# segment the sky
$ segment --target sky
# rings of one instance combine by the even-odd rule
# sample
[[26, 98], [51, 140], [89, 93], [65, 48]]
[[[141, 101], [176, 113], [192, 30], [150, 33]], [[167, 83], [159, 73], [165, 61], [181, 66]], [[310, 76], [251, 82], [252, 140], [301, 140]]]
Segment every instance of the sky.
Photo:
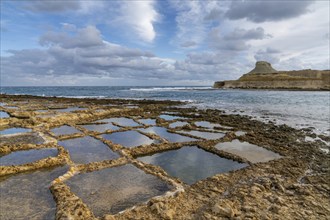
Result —
[[319, 1], [269, 0], [198, 1], [160, 0], [93, 1], [83, 0], [1, 0], [1, 86], [190, 86], [211, 86], [215, 81], [236, 79], [253, 68], [256, 61], [269, 61], [276, 70], [319, 69], [330, 69], [329, 64], [330, 43], [329, 41], [330, 1], [326, 0]]

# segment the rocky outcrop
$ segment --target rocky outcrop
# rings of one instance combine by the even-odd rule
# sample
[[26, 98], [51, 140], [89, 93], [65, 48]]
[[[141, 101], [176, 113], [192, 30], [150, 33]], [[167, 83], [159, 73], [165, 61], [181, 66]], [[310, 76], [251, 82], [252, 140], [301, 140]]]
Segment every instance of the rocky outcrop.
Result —
[[263, 61], [258, 61], [255, 68], [251, 71], [249, 73], [245, 74], [237, 80], [227, 81], [219, 81], [214, 83], [214, 88], [230, 88], [253, 89], [275, 89], [310, 90], [330, 90], [330, 70], [326, 70], [322, 71], [318, 70], [312, 70], [282, 71], [278, 71], [273, 68], [270, 63]]

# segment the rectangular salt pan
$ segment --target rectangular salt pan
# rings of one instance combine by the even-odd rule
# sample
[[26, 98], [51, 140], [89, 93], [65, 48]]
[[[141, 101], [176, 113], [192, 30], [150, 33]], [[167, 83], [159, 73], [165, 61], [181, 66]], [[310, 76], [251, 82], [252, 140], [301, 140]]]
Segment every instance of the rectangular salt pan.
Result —
[[169, 115], [163, 114], [159, 116], [161, 118], [168, 121], [179, 119], [184, 119], [182, 117]]
[[128, 165], [105, 169], [88, 173], [84, 173], [74, 176], [65, 182], [74, 193], [82, 199], [92, 210], [95, 216], [100, 217], [106, 214], [115, 214], [139, 203], [144, 202], [155, 196], [161, 195], [173, 188], [165, 182], [156, 177], [146, 173], [132, 165], [128, 164]]
[[192, 138], [185, 136], [184, 136], [177, 134], [168, 132], [166, 128], [160, 127], [149, 127], [151, 128], [143, 129], [138, 129], [141, 131], [147, 133], [152, 133], [156, 134], [165, 139], [171, 142], [183, 142], [196, 141], [197, 139]]
[[10, 116], [7, 112], [1, 111], [0, 112], [0, 118], [9, 118]]
[[233, 127], [223, 126], [219, 124], [211, 123], [207, 121], [198, 121], [200, 122], [195, 122], [195, 125], [199, 127], [202, 127], [210, 129], [215, 129], [213, 128], [217, 127], [225, 129], [233, 129], [231, 128]]
[[175, 122], [170, 124], [169, 127], [172, 128], [180, 127], [184, 126], [188, 124], [187, 122], [182, 122], [178, 121], [180, 122]]
[[1, 196], [0, 203], [0, 220], [23, 219], [35, 220], [44, 219], [50, 220], [55, 219], [56, 205], [52, 195], [49, 189], [49, 185], [53, 180], [62, 175], [68, 170], [65, 166], [53, 169], [45, 169], [29, 173], [19, 174], [4, 178], [0, 178], [0, 192]]
[[140, 122], [147, 125], [156, 125], [156, 120], [154, 119], [140, 119], [139, 122]]
[[21, 127], [17, 127], [15, 128], [11, 128], [3, 130], [0, 131], [0, 135], [4, 135], [13, 134], [24, 133], [32, 131], [30, 130], [32, 129], [20, 128]]
[[83, 125], [82, 127], [86, 128], [87, 130], [99, 132], [104, 132], [108, 130], [117, 130], [120, 128], [110, 123], [106, 123], [108, 124], [95, 124]]
[[276, 159], [280, 158], [282, 157], [278, 154], [273, 152], [266, 149], [253, 144], [251, 144], [247, 142], [241, 142], [238, 140], [233, 140], [232, 142], [228, 142], [220, 143], [215, 146], [217, 149], [225, 151], [239, 156], [245, 158], [252, 163], [265, 162]]
[[87, 110], [87, 108], [72, 107], [71, 108], [61, 109], [56, 109], [56, 111], [61, 112], [69, 112], [78, 111]]
[[59, 151], [55, 148], [50, 148], [48, 149], [29, 150], [19, 151], [13, 152], [7, 155], [0, 157], [0, 166], [20, 165], [30, 163], [39, 160], [49, 157], [56, 157]]
[[20, 134], [12, 136], [1, 136], [0, 139], [0, 146], [8, 144], [40, 144], [44, 143], [44, 139], [42, 137], [35, 133], [22, 133], [24, 134]]
[[87, 137], [71, 139], [66, 140], [57, 142], [59, 145], [65, 147], [69, 152], [71, 159], [76, 163], [87, 163], [100, 161], [105, 160], [110, 160], [115, 159], [119, 157], [117, 153], [113, 152], [109, 147], [102, 142], [98, 140], [88, 136]]
[[237, 162], [223, 158], [199, 148], [195, 146], [193, 147], [184, 147], [180, 149], [176, 150], [172, 150], [154, 154], [150, 156], [146, 156], [137, 158], [139, 160], [143, 162], [159, 166], [165, 170], [170, 176], [176, 177], [180, 179], [184, 182], [188, 184], [192, 184], [198, 181], [217, 174], [239, 169], [247, 166], [246, 164]]
[[126, 147], [133, 147], [141, 145], [148, 145], [153, 143], [154, 141], [146, 136], [139, 133], [140, 132], [134, 131], [126, 131], [124, 132], [117, 132], [110, 134], [106, 134], [102, 135], [102, 137], [113, 142], [113, 143], [122, 145]]
[[225, 136], [225, 134], [223, 133], [204, 132], [198, 131], [194, 131], [194, 130], [192, 131], [180, 131], [177, 133], [181, 133], [193, 135], [193, 136], [206, 139], [210, 140], [219, 139]]
[[141, 126], [133, 120], [133, 119], [121, 117], [122, 118], [113, 118], [105, 119], [97, 121], [98, 122], [104, 122], [109, 123], [113, 122], [116, 123], [121, 126], [126, 127], [132, 127]]
[[61, 135], [67, 135], [76, 133], [80, 133], [80, 131], [75, 128], [70, 126], [65, 125], [57, 128], [52, 129], [51, 132], [52, 132], [56, 135], [58, 136]]

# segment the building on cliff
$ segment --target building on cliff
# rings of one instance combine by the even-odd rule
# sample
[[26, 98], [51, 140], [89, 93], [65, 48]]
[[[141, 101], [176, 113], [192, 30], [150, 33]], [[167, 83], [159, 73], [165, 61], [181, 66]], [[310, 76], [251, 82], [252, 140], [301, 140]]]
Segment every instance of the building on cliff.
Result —
[[240, 77], [238, 80], [222, 81], [215, 82], [213, 88], [229, 88], [252, 89], [278, 89], [301, 90], [330, 90], [330, 70], [322, 70], [324, 71], [310, 69], [306, 70], [284, 71], [278, 71], [273, 68], [270, 63], [263, 61], [257, 61], [254, 69]]

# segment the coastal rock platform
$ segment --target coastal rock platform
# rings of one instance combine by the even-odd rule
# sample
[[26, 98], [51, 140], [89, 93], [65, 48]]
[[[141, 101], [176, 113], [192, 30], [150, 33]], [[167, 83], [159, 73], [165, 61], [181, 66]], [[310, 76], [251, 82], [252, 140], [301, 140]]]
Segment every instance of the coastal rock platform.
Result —
[[[84, 99], [7, 95], [1, 94], [0, 99], [0, 111], [6, 112], [9, 117], [0, 118], [0, 132], [12, 128], [25, 128], [24, 132], [1, 135], [0, 140], [6, 140], [0, 146], [0, 159], [15, 153], [35, 149], [57, 149], [56, 154], [24, 164], [0, 165], [0, 219], [26, 218], [33, 219], [220, 219], [328, 219], [330, 215], [329, 163], [330, 159], [329, 146], [321, 140], [310, 142], [305, 140], [306, 136], [317, 137], [311, 131], [294, 129], [284, 125], [277, 126], [272, 122], [266, 123], [254, 120], [247, 116], [225, 114], [220, 110], [204, 110], [192, 108], [180, 108], [183, 102], [143, 100], [103, 99]], [[201, 166], [212, 174], [207, 177], [200, 178], [202, 170], [195, 169], [191, 174], [181, 168], [188, 164], [201, 163], [190, 151], [203, 152], [206, 160], [211, 154], [214, 161], [219, 158], [226, 167], [225, 171], [214, 170], [211, 163]], [[262, 152], [272, 152], [275, 157], [264, 160], [253, 159], [263, 154], [251, 152], [244, 158], [244, 145], [239, 154], [218, 147], [224, 143], [248, 143], [256, 148], [263, 148]], [[172, 163], [170, 169], [176, 176], [167, 171], [162, 163], [166, 158], [166, 153], [170, 153]], [[103, 138], [115, 133], [128, 134], [124, 137], [118, 136], [116, 140]], [[53, 133], [54, 129], [64, 127], [69, 132]], [[78, 155], [94, 160], [75, 160], [73, 155]], [[109, 154], [109, 159], [106, 153], [99, 154], [98, 147]], [[139, 146], [126, 144], [130, 139]], [[162, 155], [162, 160], [156, 161], [158, 155]], [[147, 157], [154, 161], [140, 160]], [[211, 133], [216, 134], [214, 138], [209, 138]], [[27, 140], [22, 136], [32, 135]], [[40, 202], [43, 206], [31, 205]], [[320, 134], [319, 139], [328, 138]], [[185, 181], [187, 173], [190, 181]], [[11, 186], [17, 191], [11, 192]], [[17, 108], [6, 108], [13, 105]], [[64, 143], [72, 143], [69, 147]]]

